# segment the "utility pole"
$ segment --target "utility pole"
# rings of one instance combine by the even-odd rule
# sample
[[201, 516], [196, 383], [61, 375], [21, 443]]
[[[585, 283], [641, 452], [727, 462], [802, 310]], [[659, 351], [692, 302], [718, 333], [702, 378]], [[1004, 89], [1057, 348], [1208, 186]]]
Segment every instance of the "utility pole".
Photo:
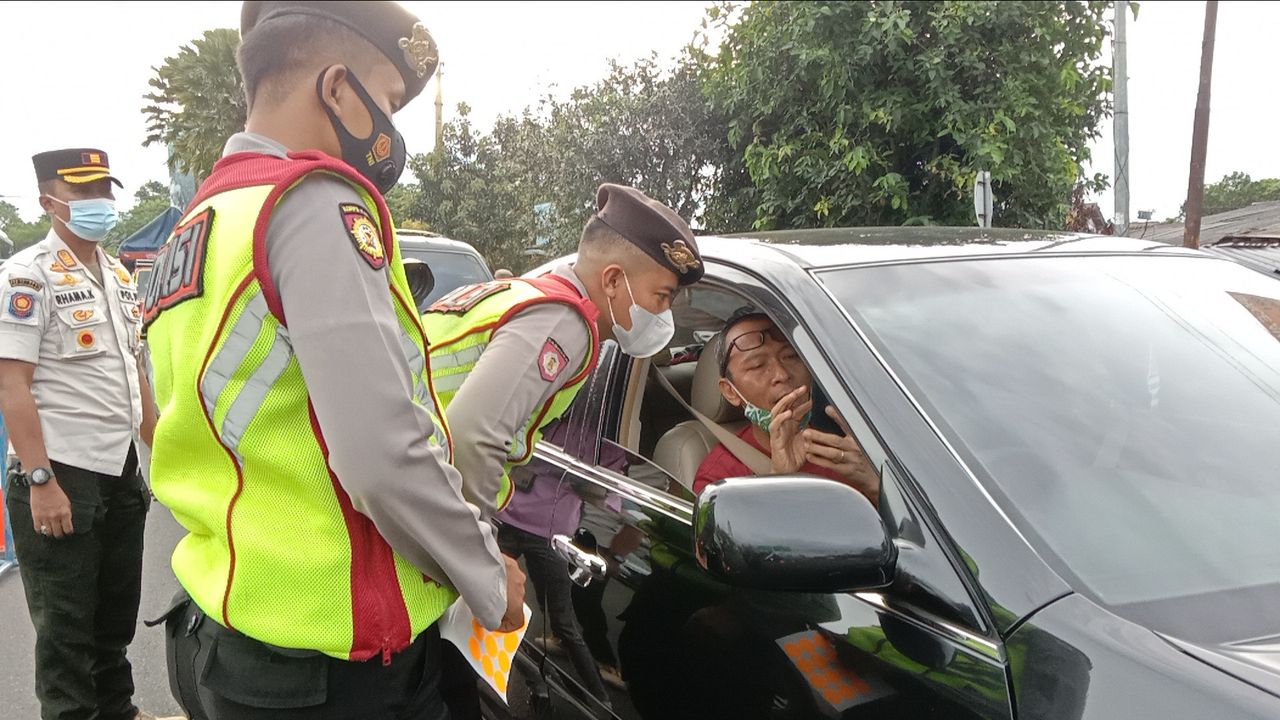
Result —
[[442, 86], [443, 64], [439, 64], [437, 68], [436, 75], [437, 83], [435, 101], [435, 153], [443, 153], [443, 105]]
[[1198, 97], [1195, 113], [1191, 153], [1190, 172], [1187, 199], [1185, 204], [1184, 247], [1199, 248], [1207, 140], [1210, 112], [1210, 90], [1218, 0], [1207, 0], [1206, 7]]
[[1115, 152], [1114, 165], [1116, 181], [1114, 194], [1116, 235], [1126, 236], [1130, 222], [1129, 211], [1129, 120], [1128, 113], [1126, 22], [1128, 11], [1128, 0], [1118, 0], [1115, 4], [1115, 36], [1113, 58], [1114, 86], [1114, 140]]

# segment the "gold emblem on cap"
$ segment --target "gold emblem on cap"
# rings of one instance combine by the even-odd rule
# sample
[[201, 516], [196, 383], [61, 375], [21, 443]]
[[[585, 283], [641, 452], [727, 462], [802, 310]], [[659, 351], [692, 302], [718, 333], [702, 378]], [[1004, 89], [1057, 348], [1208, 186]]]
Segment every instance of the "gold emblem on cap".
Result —
[[398, 42], [399, 47], [404, 50], [405, 57], [410, 67], [414, 68], [419, 77], [425, 77], [430, 70], [437, 62], [437, 56], [433, 40], [424, 25], [420, 22], [413, 25], [411, 37], [402, 37]]
[[691, 269], [699, 267], [700, 263], [693, 252], [683, 240], [678, 239], [672, 244], [663, 243], [661, 246], [667, 258], [677, 269], [681, 274], [685, 274]]

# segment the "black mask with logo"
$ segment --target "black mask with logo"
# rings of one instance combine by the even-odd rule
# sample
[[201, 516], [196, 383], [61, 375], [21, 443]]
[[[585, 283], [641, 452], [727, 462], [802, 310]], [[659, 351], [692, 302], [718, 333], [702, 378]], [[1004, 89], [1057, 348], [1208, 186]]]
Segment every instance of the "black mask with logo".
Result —
[[327, 67], [317, 79], [316, 91], [336, 133], [341, 146], [341, 158], [367, 179], [384, 195], [396, 184], [406, 165], [406, 151], [403, 137], [386, 114], [373, 101], [371, 97], [355, 75], [348, 68], [347, 80], [357, 93], [372, 119], [372, 130], [367, 138], [357, 138], [350, 133], [323, 98], [323, 80]]

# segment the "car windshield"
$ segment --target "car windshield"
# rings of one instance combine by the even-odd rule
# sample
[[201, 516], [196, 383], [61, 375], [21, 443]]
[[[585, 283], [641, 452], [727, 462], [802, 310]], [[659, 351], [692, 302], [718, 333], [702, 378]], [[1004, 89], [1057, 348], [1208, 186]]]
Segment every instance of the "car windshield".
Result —
[[467, 253], [411, 247], [404, 245], [402, 249], [402, 257], [417, 259], [427, 263], [432, 272], [435, 283], [431, 292], [423, 302], [421, 307], [426, 307], [452, 290], [465, 285], [489, 280], [492, 276], [478, 258]]
[[987, 259], [828, 270], [819, 276], [1022, 531], [1100, 601], [1112, 606], [1230, 595], [1280, 597], [1280, 353], [1280, 282], [1228, 262], [1194, 257], [1121, 256]]

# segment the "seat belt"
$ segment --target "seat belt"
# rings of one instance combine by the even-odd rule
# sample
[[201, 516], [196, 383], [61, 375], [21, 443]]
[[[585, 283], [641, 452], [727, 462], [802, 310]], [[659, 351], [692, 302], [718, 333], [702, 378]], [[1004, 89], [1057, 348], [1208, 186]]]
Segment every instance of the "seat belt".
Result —
[[686, 410], [706, 427], [725, 447], [733, 456], [745, 465], [756, 475], [774, 475], [771, 458], [746, 441], [716, 423], [690, 405], [669, 382], [656, 366], [650, 365], [651, 373], [662, 387]]

